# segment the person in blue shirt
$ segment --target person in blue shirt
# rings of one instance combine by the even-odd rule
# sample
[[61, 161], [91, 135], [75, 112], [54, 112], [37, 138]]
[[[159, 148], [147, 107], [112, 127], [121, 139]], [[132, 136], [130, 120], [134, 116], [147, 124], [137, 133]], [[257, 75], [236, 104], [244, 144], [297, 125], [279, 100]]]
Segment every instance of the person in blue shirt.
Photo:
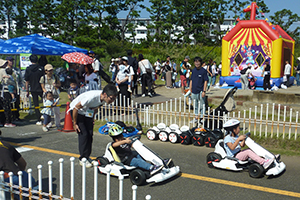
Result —
[[[194, 106], [194, 113], [196, 117], [195, 118], [192, 122], [193, 123], [194, 123], [198, 122], [199, 118], [198, 119], [198, 114], [200, 111], [200, 118], [202, 118], [204, 113], [205, 113], [205, 109], [203, 109], [203, 105], [205, 105], [205, 98], [208, 79], [207, 72], [208, 71], [204, 69], [202, 65], [202, 60], [199, 56], [194, 58], [194, 63], [195, 67], [192, 71], [191, 79], [190, 81], [189, 88], [193, 102]], [[198, 105], [200, 101], [200, 105], [198, 107]]]
[[241, 148], [245, 146], [245, 143], [246, 135], [239, 135], [240, 131], [240, 121], [235, 119], [230, 119], [225, 123], [223, 127], [228, 133], [225, 137], [224, 140], [224, 146], [228, 157], [234, 157], [240, 160], [244, 161], [250, 158], [260, 164], [266, 169], [273, 163], [274, 159], [265, 159], [261, 157], [256, 154], [250, 149], [241, 150]]

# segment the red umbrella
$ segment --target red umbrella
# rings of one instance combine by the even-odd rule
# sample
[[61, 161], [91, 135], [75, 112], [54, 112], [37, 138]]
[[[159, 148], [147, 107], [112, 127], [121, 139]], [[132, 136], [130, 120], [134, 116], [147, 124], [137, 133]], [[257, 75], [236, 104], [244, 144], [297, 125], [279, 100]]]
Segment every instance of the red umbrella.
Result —
[[78, 52], [74, 52], [72, 53], [68, 53], [63, 55], [61, 58], [70, 63], [76, 63], [85, 65], [90, 64], [91, 64], [95, 61], [92, 60], [94, 59], [89, 56], [83, 53]]

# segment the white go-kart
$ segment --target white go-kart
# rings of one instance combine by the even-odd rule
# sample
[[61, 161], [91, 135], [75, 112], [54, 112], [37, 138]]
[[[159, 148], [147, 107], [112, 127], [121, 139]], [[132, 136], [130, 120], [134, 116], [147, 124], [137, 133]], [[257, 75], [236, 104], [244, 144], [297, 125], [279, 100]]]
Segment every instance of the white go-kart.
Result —
[[140, 186], [146, 183], [156, 182], [155, 183], [161, 182], [177, 175], [180, 171], [179, 166], [175, 166], [172, 160], [167, 166], [161, 157], [143, 144], [139, 139], [140, 138], [139, 134], [131, 137], [132, 142], [132, 146], [137, 153], [145, 160], [155, 165], [163, 165], [163, 168], [158, 172], [152, 175], [151, 176], [149, 171], [132, 166], [129, 166], [122, 163], [120, 159], [111, 145], [113, 143], [109, 143], [106, 148], [105, 154], [103, 156], [96, 158], [99, 165], [98, 168], [101, 173], [107, 174], [108, 172], [112, 175], [119, 177], [121, 176], [128, 177], [129, 175], [132, 184]]
[[208, 167], [213, 168], [213, 167], [223, 169], [235, 171], [241, 171], [247, 168], [250, 176], [254, 178], [258, 178], [264, 175], [271, 176], [271, 175], [275, 176], [280, 174], [285, 170], [286, 166], [283, 162], [280, 161], [280, 156], [276, 156], [265, 149], [258, 144], [253, 141], [249, 136], [250, 132], [245, 135], [246, 137], [245, 144], [255, 153], [263, 158], [274, 159], [274, 162], [266, 169], [258, 163], [250, 159], [246, 161], [242, 161], [236, 158], [227, 156], [226, 151], [224, 147], [224, 143], [223, 139], [218, 141], [215, 147], [215, 151], [208, 154], [207, 157], [207, 161]]

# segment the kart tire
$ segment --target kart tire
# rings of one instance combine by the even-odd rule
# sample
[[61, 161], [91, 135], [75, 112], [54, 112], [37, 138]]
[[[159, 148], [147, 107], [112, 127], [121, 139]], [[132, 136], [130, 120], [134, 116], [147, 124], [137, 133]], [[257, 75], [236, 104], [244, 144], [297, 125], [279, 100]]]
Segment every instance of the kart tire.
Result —
[[180, 143], [184, 145], [189, 145], [191, 143], [192, 135], [190, 132], [191, 131], [185, 131], [187, 132], [182, 132], [184, 133], [180, 134], [179, 139]]
[[161, 131], [158, 136], [160, 140], [160, 141], [165, 142], [168, 140], [168, 133], [165, 131]]
[[217, 136], [217, 139], [223, 139], [224, 138], [224, 134], [220, 129], [216, 129], [212, 132]]
[[172, 133], [169, 133], [169, 137], [168, 138], [171, 143], [177, 143], [179, 135], [178, 137], [178, 133], [174, 132], [170, 132]]
[[147, 130], [146, 135], [149, 140], [157, 140], [158, 139], [158, 135], [156, 131], [152, 129], [148, 129], [150, 130]]
[[146, 174], [140, 169], [137, 169], [133, 170], [130, 174], [130, 179], [133, 185], [137, 185], [138, 186], [143, 185], [146, 181]]
[[196, 146], [203, 146], [204, 144], [204, 139], [203, 135], [197, 134], [195, 134], [192, 138], [192, 144]]
[[219, 162], [222, 158], [220, 154], [213, 152], [212, 152], [208, 154], [206, 158], [208, 167], [211, 168], [213, 168], [214, 167], [212, 163], [213, 161], [215, 162]]
[[206, 137], [204, 142], [205, 142], [206, 147], [209, 147], [214, 148], [216, 144], [217, 140], [215, 137], [211, 136], [208, 136]]
[[264, 173], [264, 169], [263, 166], [258, 163], [254, 163], [250, 165], [249, 168], [249, 173], [250, 177], [254, 178], [258, 178], [262, 177], [263, 173]]
[[102, 156], [101, 157], [97, 157], [96, 160], [98, 162], [98, 166], [104, 167], [109, 163], [108, 159]]

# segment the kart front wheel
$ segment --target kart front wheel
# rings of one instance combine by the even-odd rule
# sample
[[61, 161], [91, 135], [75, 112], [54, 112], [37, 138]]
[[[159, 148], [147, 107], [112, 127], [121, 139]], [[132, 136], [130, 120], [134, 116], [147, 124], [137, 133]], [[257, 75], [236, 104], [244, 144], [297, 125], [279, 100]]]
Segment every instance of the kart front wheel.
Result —
[[169, 135], [169, 141], [172, 143], [177, 143], [178, 139], [178, 134], [174, 132], [171, 132]]
[[212, 152], [208, 154], [207, 157], [207, 164], [209, 168], [213, 168], [214, 167], [212, 163], [213, 162], [219, 162], [222, 158], [220, 154], [213, 152]]
[[133, 170], [130, 174], [130, 179], [133, 185], [135, 185], [139, 186], [144, 184], [146, 180], [146, 174], [140, 169], [137, 169]]
[[155, 130], [151, 129], [149, 129], [148, 131], [147, 129], [146, 135], [149, 140], [157, 140], [158, 139], [158, 135]]
[[162, 142], [166, 142], [168, 139], [168, 133], [165, 131], [161, 131], [159, 134], [159, 138]]
[[263, 166], [258, 163], [254, 163], [250, 165], [249, 169], [249, 173], [250, 177], [254, 178], [258, 178], [262, 176], [264, 172], [264, 170]]

